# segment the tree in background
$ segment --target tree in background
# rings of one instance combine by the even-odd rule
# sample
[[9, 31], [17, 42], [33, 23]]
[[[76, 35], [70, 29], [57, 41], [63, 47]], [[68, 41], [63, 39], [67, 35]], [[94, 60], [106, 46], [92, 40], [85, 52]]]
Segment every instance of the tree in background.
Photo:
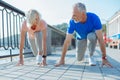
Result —
[[102, 24], [102, 29], [103, 33], [106, 33], [106, 24]]
[[63, 24], [54, 25], [52, 26], [66, 33], [68, 25], [67, 23], [61, 23]]

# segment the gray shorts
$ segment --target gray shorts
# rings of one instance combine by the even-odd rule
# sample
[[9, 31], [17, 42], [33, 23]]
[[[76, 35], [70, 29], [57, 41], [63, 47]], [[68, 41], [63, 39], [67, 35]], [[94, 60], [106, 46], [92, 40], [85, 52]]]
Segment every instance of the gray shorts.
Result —
[[35, 32], [35, 39], [30, 39], [28, 36], [28, 41], [30, 45], [30, 47], [35, 57], [38, 53], [39, 52], [43, 51], [42, 50], [42, 32]]
[[89, 52], [89, 56], [92, 56], [95, 50], [96, 45], [97, 41], [97, 38], [95, 33], [93, 31], [91, 34], [90, 32], [87, 36], [87, 39], [79, 40], [77, 40], [76, 45], [76, 57], [78, 61], [79, 61], [83, 60], [84, 56], [87, 46], [87, 42], [89, 42], [88, 46]]

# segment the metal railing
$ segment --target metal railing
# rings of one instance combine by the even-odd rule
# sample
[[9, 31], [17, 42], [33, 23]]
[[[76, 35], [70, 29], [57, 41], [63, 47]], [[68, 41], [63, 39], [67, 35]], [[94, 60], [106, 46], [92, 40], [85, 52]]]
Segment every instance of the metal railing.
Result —
[[[0, 16], [1, 14], [0, 21], [0, 34], [1, 32], [0, 37], [0, 47], [2, 47], [6, 50], [8, 50], [9, 48], [16, 49], [14, 48], [19, 48], [19, 40], [20, 28], [22, 21], [26, 18], [23, 16], [25, 16], [24, 12], [23, 12], [16, 8], [8, 4], [3, 1], [0, 1]], [[25, 43], [25, 46], [27, 46], [27, 43]]]

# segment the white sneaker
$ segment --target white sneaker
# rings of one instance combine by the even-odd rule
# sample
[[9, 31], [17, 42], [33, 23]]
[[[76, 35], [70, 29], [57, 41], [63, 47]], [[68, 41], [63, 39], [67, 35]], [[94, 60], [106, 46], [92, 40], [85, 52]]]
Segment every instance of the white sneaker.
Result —
[[94, 57], [92, 56], [90, 57], [89, 58], [89, 65], [92, 66], [96, 66], [96, 62], [94, 61]]
[[37, 55], [36, 58], [36, 63], [39, 64], [40, 64], [41, 60], [42, 60], [42, 56], [41, 55]]

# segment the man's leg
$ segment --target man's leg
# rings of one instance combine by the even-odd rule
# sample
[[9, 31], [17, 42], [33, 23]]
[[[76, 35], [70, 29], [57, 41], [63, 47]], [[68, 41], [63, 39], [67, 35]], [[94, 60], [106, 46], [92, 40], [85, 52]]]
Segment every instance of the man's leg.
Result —
[[87, 45], [87, 40], [85, 39], [83, 40], [77, 40], [76, 47], [76, 52], [77, 50], [76, 55], [76, 57], [78, 61], [82, 61], [83, 60], [86, 49]]
[[95, 32], [91, 32], [93, 33], [89, 33], [87, 37], [87, 38], [89, 41], [89, 46], [88, 44], [89, 52], [89, 65], [94, 66], [96, 65], [96, 62], [94, 61], [93, 54], [94, 53], [97, 41], [97, 38]]

